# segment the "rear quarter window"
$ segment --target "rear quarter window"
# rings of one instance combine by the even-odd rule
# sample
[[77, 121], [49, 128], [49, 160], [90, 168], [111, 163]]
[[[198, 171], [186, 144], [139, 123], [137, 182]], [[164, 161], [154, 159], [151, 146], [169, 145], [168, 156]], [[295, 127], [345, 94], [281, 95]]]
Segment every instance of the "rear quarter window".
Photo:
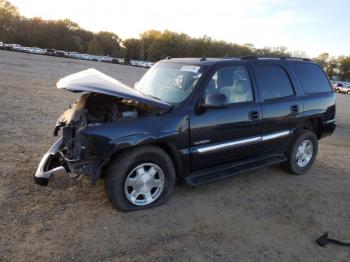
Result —
[[316, 64], [308, 63], [293, 63], [292, 66], [300, 82], [305, 93], [310, 94], [319, 93], [332, 92], [332, 89], [327, 77], [323, 70], [317, 65]]
[[294, 94], [294, 91], [288, 75], [286, 71], [282, 67], [275, 65], [259, 65], [256, 69], [256, 75], [264, 100], [276, 99], [295, 95]]

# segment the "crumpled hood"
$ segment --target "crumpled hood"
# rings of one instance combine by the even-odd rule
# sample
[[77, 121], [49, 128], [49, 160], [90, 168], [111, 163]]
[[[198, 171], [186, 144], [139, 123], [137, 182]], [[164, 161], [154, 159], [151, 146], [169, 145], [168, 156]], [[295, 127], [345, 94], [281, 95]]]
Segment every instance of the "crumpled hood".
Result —
[[142, 93], [103, 73], [95, 69], [91, 68], [74, 74], [69, 75], [61, 79], [57, 83], [57, 88], [61, 89], [65, 89], [74, 92], [89, 92], [100, 93], [133, 100], [146, 104], [160, 108], [165, 109], [169, 109], [173, 106], [165, 102], [146, 95]]

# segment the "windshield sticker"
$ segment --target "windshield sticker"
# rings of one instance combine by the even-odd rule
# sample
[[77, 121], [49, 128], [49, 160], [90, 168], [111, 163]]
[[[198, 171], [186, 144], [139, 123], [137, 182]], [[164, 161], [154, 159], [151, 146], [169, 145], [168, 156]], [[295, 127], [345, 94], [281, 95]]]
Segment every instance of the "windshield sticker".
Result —
[[181, 67], [180, 71], [184, 71], [196, 73], [199, 71], [200, 67], [201, 66], [193, 66], [189, 65], [185, 65]]

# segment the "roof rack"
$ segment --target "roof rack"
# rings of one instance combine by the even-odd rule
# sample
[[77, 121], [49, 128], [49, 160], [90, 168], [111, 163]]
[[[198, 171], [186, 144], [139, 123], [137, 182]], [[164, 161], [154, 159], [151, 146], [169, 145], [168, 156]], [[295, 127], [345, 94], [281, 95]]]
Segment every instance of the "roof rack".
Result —
[[242, 60], [246, 60], [257, 59], [255, 60], [264, 59], [272, 59], [289, 60], [296, 60], [307, 61], [311, 61], [311, 59], [306, 58], [290, 57], [282, 56], [284, 57], [276, 57], [254, 56], [244, 56], [239, 58]]
[[253, 59], [257, 59], [260, 57], [254, 56], [244, 56], [239, 59], [244, 60]]

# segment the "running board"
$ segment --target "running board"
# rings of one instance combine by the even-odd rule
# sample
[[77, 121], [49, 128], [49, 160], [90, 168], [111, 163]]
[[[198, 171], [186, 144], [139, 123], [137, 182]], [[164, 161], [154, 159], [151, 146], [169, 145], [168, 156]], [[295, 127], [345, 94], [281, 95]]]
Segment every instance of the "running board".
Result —
[[238, 175], [244, 172], [250, 171], [267, 166], [276, 164], [281, 163], [288, 159], [282, 154], [277, 154], [266, 157], [256, 160], [243, 161], [238, 163], [232, 164], [227, 164], [217, 167], [204, 170], [198, 171], [191, 173], [191, 175], [184, 177], [185, 184], [192, 187], [224, 179], [230, 177]]

